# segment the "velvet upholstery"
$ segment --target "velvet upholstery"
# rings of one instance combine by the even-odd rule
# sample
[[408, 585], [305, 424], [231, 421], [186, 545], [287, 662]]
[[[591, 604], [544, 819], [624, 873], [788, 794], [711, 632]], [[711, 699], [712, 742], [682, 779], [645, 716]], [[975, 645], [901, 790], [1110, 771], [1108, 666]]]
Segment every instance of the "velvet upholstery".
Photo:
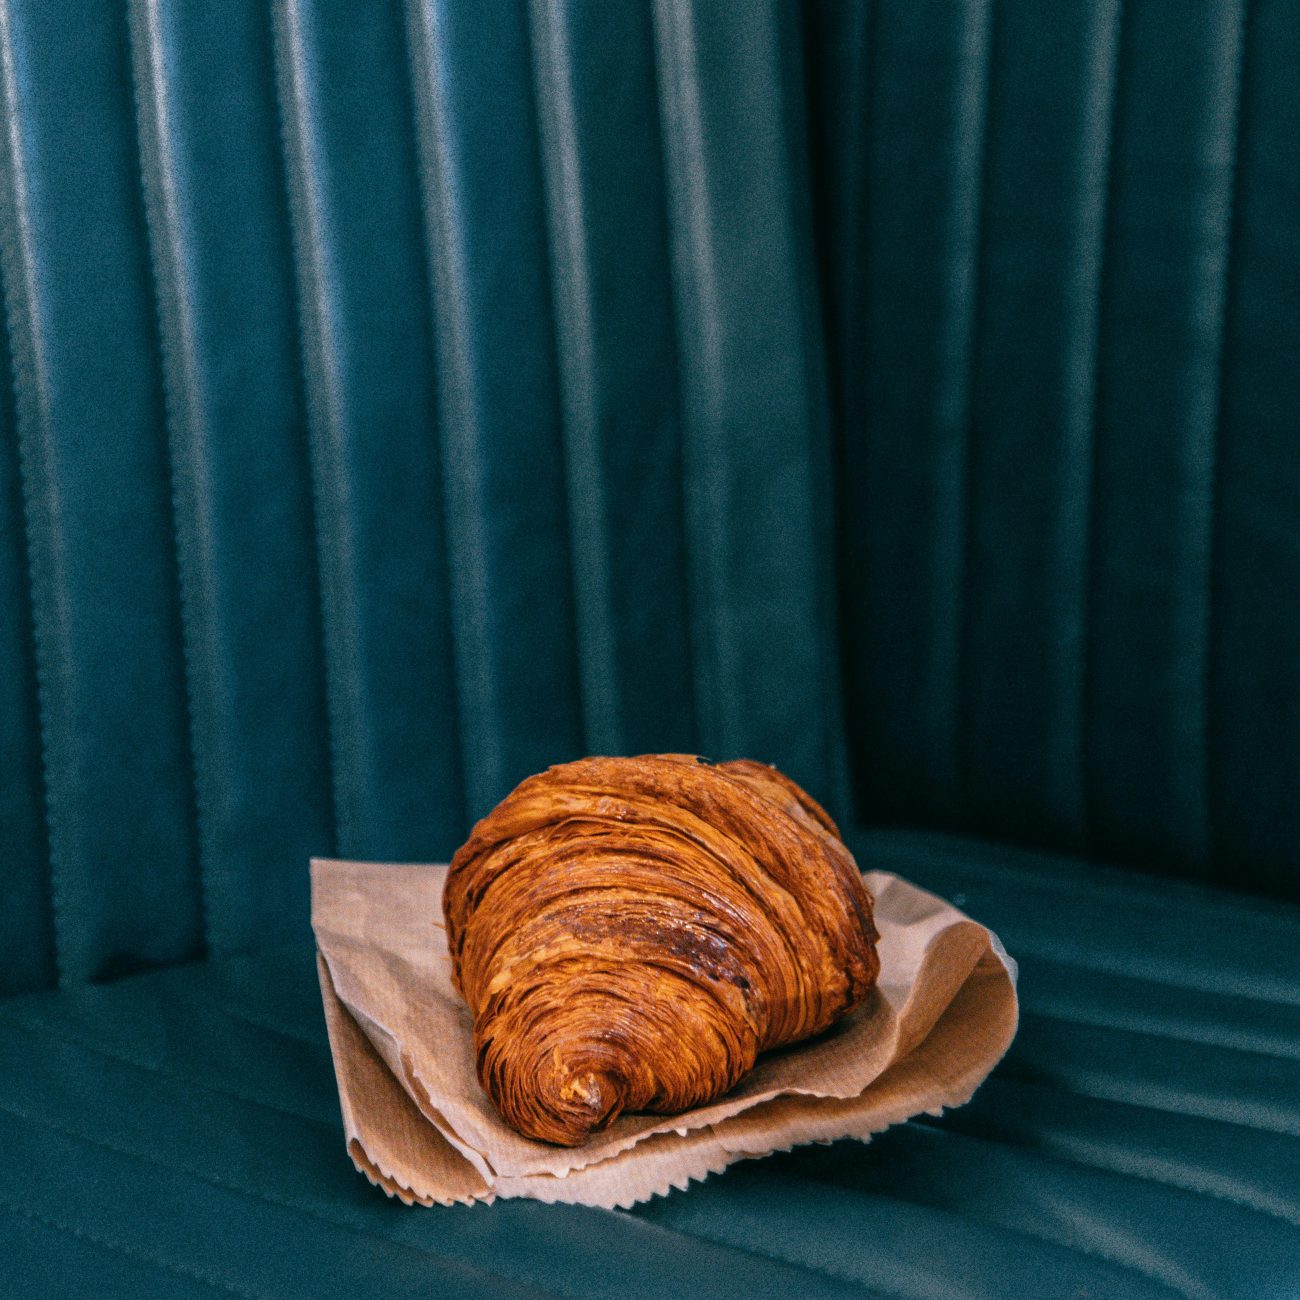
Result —
[[[771, 1294], [1280, 1296], [1300, 1293], [1300, 1021], [1300, 350], [1300, 12], [1287, 0], [1085, 0], [1044, 13], [1028, 0], [375, 0], [81, 0], [0, 0], [0, 289], [0, 787], [0, 1282], [32, 1295], [100, 1294], [609, 1293]], [[1013, 1054], [968, 1109], [859, 1146], [786, 1155], [622, 1216], [509, 1204], [471, 1213], [404, 1214], [352, 1175], [344, 1157], [309, 956], [307, 856], [445, 860], [478, 817], [527, 773], [582, 753], [668, 750], [775, 760], [852, 828], [864, 864], [901, 871], [989, 920], [1024, 964], [1025, 1022]]]

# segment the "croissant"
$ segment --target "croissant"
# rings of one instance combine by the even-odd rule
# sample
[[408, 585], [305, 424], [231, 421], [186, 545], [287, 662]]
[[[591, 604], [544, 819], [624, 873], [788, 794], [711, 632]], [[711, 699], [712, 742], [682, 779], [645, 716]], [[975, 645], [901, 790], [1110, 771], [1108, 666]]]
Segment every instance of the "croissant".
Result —
[[747, 760], [715, 764], [691, 755], [662, 754], [631, 758], [592, 758], [560, 765], [524, 781], [477, 825], [450, 865], [442, 900], [454, 983], [473, 1012], [477, 1077], [505, 1121], [526, 1137], [575, 1146], [628, 1110], [675, 1114], [726, 1094], [752, 1068], [759, 1053], [813, 1036], [863, 1001], [879, 973], [871, 897], [830, 816], [801, 788], [770, 766]]

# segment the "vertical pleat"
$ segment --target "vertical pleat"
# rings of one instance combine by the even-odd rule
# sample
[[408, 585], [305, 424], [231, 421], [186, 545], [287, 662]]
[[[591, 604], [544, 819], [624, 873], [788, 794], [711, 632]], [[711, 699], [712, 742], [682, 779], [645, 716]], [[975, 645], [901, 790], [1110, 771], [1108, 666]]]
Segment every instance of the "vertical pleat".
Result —
[[332, 849], [333, 840], [302, 388], [295, 348], [296, 328], [284, 188], [279, 165], [269, 19], [261, 5], [240, 0], [213, 6], [197, 0], [133, 0], [132, 31], [140, 138], [163, 342], [179, 561], [184, 603], [209, 939], [214, 951], [226, 951], [280, 935], [306, 912], [306, 857]]
[[1118, 0], [1071, 7], [1045, 28], [1032, 6], [1010, 5], [999, 11], [993, 54], [976, 355], [970, 426], [970, 550], [965, 593], [962, 754], [971, 826], [988, 833], [1078, 850], [1085, 840], [1083, 733], [1089, 519], [1097, 318], [1120, 11]]
[[831, 799], [838, 783], [838, 683], [832, 633], [829, 494], [825, 477], [827, 426], [819, 315], [807, 227], [807, 179], [799, 38], [792, 11], [780, 5], [722, 6], [665, 2], [654, 6], [668, 185], [685, 428], [685, 471], [697, 696], [702, 744], [718, 756], [745, 753], [776, 762]]
[[1222, 879], [1238, 887], [1258, 887], [1295, 896], [1300, 889], [1300, 424], [1296, 418], [1300, 378], [1300, 124], [1300, 27], [1294, 5], [1282, 0], [1263, 0], [1250, 6], [1243, 63], [1237, 177], [1223, 345], [1209, 685], [1210, 818]]
[[804, 7], [804, 72], [808, 95], [810, 183], [814, 224], [813, 242], [822, 294], [828, 399], [832, 428], [834, 539], [840, 605], [847, 606], [852, 579], [844, 560], [856, 530], [838, 469], [843, 464], [850, 431], [862, 428], [865, 391], [860, 375], [865, 307], [862, 234], [867, 193], [866, 174], [870, 125], [869, 94], [874, 85], [873, 56], [875, 41], [872, 25], [880, 6], [871, 0], [848, 0], [834, 4], [811, 4]]
[[872, 23], [871, 81], [867, 91], [866, 197], [860, 233], [864, 304], [860, 350], [843, 361], [851, 420], [843, 432], [841, 508], [845, 515], [841, 554], [849, 720], [856, 789], [864, 815], [940, 825], [960, 824], [964, 799], [959, 749], [962, 623], [966, 565], [968, 441], [991, 13], [987, 0], [960, 4], [880, 5]]
[[872, 0], [842, 0], [836, 3], [817, 3], [804, 6], [805, 76], [811, 122], [809, 140], [814, 217], [827, 332], [827, 359], [831, 402], [838, 434], [857, 415], [862, 392], [855, 366], [845, 363], [861, 349], [862, 292], [861, 237], [866, 188], [867, 139], [870, 123], [867, 98], [874, 83], [872, 23], [880, 5]]
[[518, 778], [581, 752], [691, 749], [772, 759], [844, 812], [844, 725], [860, 812], [874, 819], [950, 827], [1294, 892], [1300, 837], [1300, 465], [1295, 445], [1300, 325], [1297, 21], [1285, 0], [1196, 5], [1089, 0], [1044, 23], [1029, 3], [857, 0], [841, 5], [412, 0], [357, 6], [338, 0], [93, 0], [70, 22], [58, 6], [0, 0], [0, 267], [6, 311], [0, 390], [0, 893], [0, 992], [81, 980], [276, 939], [306, 927], [308, 855], [329, 850], [391, 859], [441, 857]]
[[586, 748], [602, 754], [693, 749], [695, 743], [686, 585], [679, 406], [668, 259], [667, 205], [655, 95], [653, 34], [648, 8], [583, 0], [532, 0], [532, 29], [548, 212], [577, 614]]
[[470, 814], [481, 815], [524, 775], [581, 753], [584, 746], [565, 494], [565, 475], [543, 192], [525, 6], [509, 0], [466, 6], [438, 0], [410, 0], [409, 17], [434, 315], [456, 673]]
[[403, 15], [398, 5], [357, 6], [332, 0], [282, 0], [277, 7], [277, 49], [299, 268], [335, 754], [335, 786], [341, 851], [355, 857], [424, 859], [451, 854], [466, 828], [451, 643], [445, 529], [436, 428], [431, 314], [422, 250], [421, 210]]
[[1175, 862], [1192, 871], [1208, 871], [1206, 692], [1211, 540], [1219, 399], [1219, 362], [1232, 208], [1242, 14], [1240, 5], [1187, 6], [1166, 0], [1128, 11], [1120, 65], [1118, 134], [1104, 272], [1098, 362], [1096, 490], [1100, 502], [1094, 533], [1088, 716], [1088, 790], [1097, 842], [1111, 853], [1152, 866]]
[[194, 955], [202, 945], [202, 922], [161, 382], [134, 128], [126, 15], [117, 5], [86, 5], [72, 24], [60, 8], [14, 1], [0, 10], [6, 124], [4, 165], [13, 202], [5, 205], [4, 274], [18, 385], [17, 413], [48, 788], [52, 895], [63, 980], [101, 977]]
[[867, 97], [874, 82], [872, 59], [875, 47], [873, 24], [879, 6], [871, 0], [853, 0], [845, 3], [808, 5], [803, 8], [804, 78], [807, 96], [809, 168], [812, 226], [805, 237], [813, 250], [821, 291], [827, 407], [830, 421], [828, 484], [822, 495], [831, 516], [832, 590], [836, 608], [826, 633], [833, 651], [838, 688], [833, 706], [841, 715], [834, 739], [838, 772], [829, 796], [837, 800], [841, 817], [859, 816], [848, 736], [858, 731], [854, 718], [844, 719], [849, 696], [857, 693], [851, 672], [855, 645], [845, 612], [852, 608], [852, 592], [859, 575], [854, 570], [860, 522], [846, 489], [842, 467], [856, 430], [862, 428], [865, 388], [860, 379], [865, 310], [864, 262], [861, 235], [866, 194], [867, 139], [870, 128]]
[[1285, 892], [1294, 891], [1300, 826], [1300, 566], [1294, 404], [1300, 378], [1295, 250], [1300, 229], [1295, 12], [1281, 0], [1195, 5], [1098, 0], [1057, 13], [1049, 27], [1030, 3], [921, 4], [876, 0], [864, 19], [858, 5], [812, 6], [808, 15], [819, 244], [837, 386], [841, 613], [853, 765], [863, 813], [874, 819], [948, 827]]
[[[5, 845], [0, 874], [0, 995], [46, 987], [55, 982], [56, 970], [50, 903], [48, 849], [44, 818], [44, 787], [40, 750], [40, 734], [32, 637], [32, 612], [12, 385], [14, 375], [6, 330], [0, 338], [0, 611], [0, 783], [0, 844]], [[0, 192], [0, 208], [12, 212], [13, 194]], [[11, 262], [7, 228], [3, 261], [6, 279]]]

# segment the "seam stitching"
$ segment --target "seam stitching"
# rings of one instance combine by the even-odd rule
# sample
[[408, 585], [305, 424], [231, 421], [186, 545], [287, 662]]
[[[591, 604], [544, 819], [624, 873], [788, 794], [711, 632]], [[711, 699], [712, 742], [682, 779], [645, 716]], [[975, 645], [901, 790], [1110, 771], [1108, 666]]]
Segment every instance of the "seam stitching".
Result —
[[[993, 165], [993, 82], [997, 69], [998, 16], [993, 0], [978, 5], [984, 48], [979, 51], [978, 80], [973, 88], [978, 97], [978, 138], [972, 150], [977, 154], [969, 182], [971, 211], [966, 239], [969, 259], [968, 305], [963, 308], [962, 330], [964, 349], [961, 384], [960, 438], [961, 448], [959, 521], [955, 528], [960, 577], [953, 614], [951, 747], [953, 787], [949, 792], [950, 804], [963, 822], [978, 825], [982, 819], [971, 815], [976, 805], [973, 788], [972, 722], [966, 685], [972, 671], [971, 639], [973, 606], [970, 589], [973, 578], [976, 528], [976, 485], [981, 349], [988, 255], [988, 196]], [[951, 230], [945, 232], [945, 260], [951, 262], [953, 237]], [[955, 301], [946, 286], [945, 311], [951, 312]], [[963, 42], [970, 42], [970, 34], [963, 31]]]
[[1146, 1101], [1135, 1095], [1130, 1080], [1092, 1074], [1081, 1077], [1076, 1070], [1068, 1077], [1044, 1068], [1032, 1061], [1013, 1054], [1002, 1066], [1003, 1077], [1008, 1081], [1052, 1088], [1063, 1094], [1088, 1098], [1095, 1101], [1133, 1105], [1171, 1115], [1231, 1124], [1263, 1136], [1300, 1138], [1300, 1130], [1260, 1124], [1254, 1120], [1244, 1118], [1240, 1104], [1234, 1108], [1234, 1118], [1226, 1118], [1221, 1109], [1215, 1110], [1202, 1105], [1188, 1106], [1185, 1102], [1165, 1105], [1156, 1104], [1156, 1098], [1173, 1101], [1172, 1097], [1145, 1081]]
[[777, 1262], [819, 1276], [860, 1288], [865, 1288], [869, 1294], [880, 1296], [887, 1300], [914, 1300], [905, 1293], [888, 1290], [876, 1282], [868, 1282], [847, 1272], [822, 1264], [811, 1264], [800, 1260], [792, 1254], [772, 1248], [760, 1250], [757, 1246], [740, 1244], [719, 1234], [693, 1230], [683, 1235], [708, 1241], [715, 1245], [734, 1250], [754, 1258]]
[[[35, 303], [27, 302], [25, 332], [19, 328], [19, 301], [25, 261], [22, 250], [19, 178], [23, 165], [17, 142], [11, 143], [20, 131], [20, 117], [15, 105], [19, 88], [13, 82], [12, 19], [0, 9], [0, 81], [7, 113], [13, 116], [4, 143], [7, 166], [0, 169], [0, 286], [3, 290], [5, 325], [10, 344], [10, 369], [15, 401], [14, 415], [23, 528], [37, 722], [42, 809], [46, 841], [52, 959], [56, 986], [69, 982], [63, 940], [65, 929], [58, 809], [51, 773], [50, 750], [48, 644], [38, 601], [34, 538], [36, 531], [35, 480], [33, 438], [40, 438], [42, 421], [39, 395], [32, 391], [39, 365], [36, 343]], [[20, 364], [18, 340], [30, 338], [22, 350], [29, 353]], [[34, 421], [23, 414], [35, 411]]]
[[460, 776], [459, 809], [464, 826], [472, 825], [484, 782], [481, 742], [467, 722], [474, 712], [468, 681], [471, 614], [463, 597], [466, 580], [461, 571], [456, 522], [459, 486], [455, 482], [458, 466], [449, 431], [455, 406], [466, 406], [463, 396], [448, 393], [460, 383], [461, 366], [450, 356], [456, 344], [448, 338], [445, 301], [452, 295], [438, 234], [445, 223], [441, 211], [445, 202], [438, 151], [433, 58], [426, 46], [426, 26], [432, 23], [421, 0], [404, 0], [404, 76], [410, 104], [412, 138], [416, 164], [421, 254], [430, 355], [435, 377], [431, 429], [437, 472], [436, 487], [446, 592], [446, 611], [455, 753]]
[[[165, 236], [160, 230], [151, 189], [161, 181], [151, 182], [155, 166], [161, 169], [162, 129], [136, 60], [149, 61], [152, 47], [148, 18], [143, 8], [149, 0], [128, 0], [129, 64], [138, 166], [138, 186], [147, 241], [147, 262], [161, 368], [166, 468], [169, 481], [170, 520], [178, 613], [191, 805], [194, 822], [194, 848], [198, 878], [198, 916], [200, 937], [204, 950], [211, 941], [209, 930], [211, 884], [207, 848], [207, 800], [198, 753], [196, 721], [195, 647], [197, 643], [190, 569], [182, 539], [183, 494], [178, 452], [178, 376], [182, 363], [172, 342], [171, 331], [177, 323], [169, 309], [171, 294], [165, 290], [161, 263], [166, 260]], [[175, 313], [183, 311], [179, 289], [180, 266], [172, 266], [176, 287]]]
[[[284, 1023], [239, 1009], [204, 995], [190, 996], [171, 988], [163, 995], [164, 999], [181, 1007], [200, 1012], [216, 1012], [235, 1022], [270, 1033], [280, 1038], [300, 1045], [327, 1049], [328, 1041], [324, 1034], [316, 1035], [305, 1029], [292, 1029], [284, 1027]], [[3, 1013], [0, 1013], [0, 1022], [3, 1022]]]
[[92, 1043], [61, 1028], [25, 1020], [0, 1007], [0, 1025], [19, 1030], [120, 1063], [187, 1088], [195, 1088], [277, 1113], [290, 1116], [319, 1128], [333, 1130], [334, 1125], [321, 1117], [265, 1100], [232, 1088], [218, 1086], [205, 1080], [197, 1079], [138, 1058], [131, 1054]]
[[270, 1033], [278, 1037], [302, 1046], [328, 1050], [328, 1040], [323, 1036], [315, 1036], [304, 1030], [294, 1030], [283, 1027], [281, 1023], [212, 1000], [177, 998], [182, 1004], [206, 1011], [216, 1011], [233, 1021]]
[[1205, 601], [1201, 742], [1204, 760], [1202, 775], [1205, 816], [1205, 855], [1210, 864], [1215, 861], [1214, 762], [1211, 744], [1214, 653], [1214, 606], [1219, 585], [1215, 579], [1216, 537], [1220, 530], [1222, 462], [1222, 434], [1225, 412], [1226, 368], [1226, 333], [1230, 318], [1234, 253], [1238, 230], [1239, 189], [1250, 12], [1249, 0], [1241, 0], [1233, 70], [1232, 99], [1231, 148], [1221, 276], [1214, 328], [1215, 350], [1215, 392], [1207, 493]]
[[[1177, 1295], [1184, 1294], [1177, 1284], [1153, 1271], [1126, 1260], [1103, 1253], [1075, 1242], [1066, 1242], [1053, 1237], [1044, 1232], [1030, 1228], [1005, 1228], [1004, 1230], [1056, 1247], [1064, 1249], [1109, 1266], [1121, 1269], [1156, 1285], [1165, 1291]], [[980, 1220], [968, 1220], [979, 1224]]]
[[1241, 1046], [1204, 1034], [1194, 1036], [1170, 1028], [1120, 1023], [1095, 1016], [1088, 1019], [1088, 1011], [1069, 1011], [1048, 1007], [1038, 1001], [1021, 999], [1021, 1013], [1030, 1017], [1078, 1027], [1132, 1034], [1146, 1038], [1192, 1046], [1198, 1045], [1289, 1064], [1300, 1070], [1300, 1049], [1293, 1055], [1264, 1048]]
[[270, 1300], [262, 1294], [212, 1276], [196, 1266], [183, 1264], [145, 1251], [98, 1232], [72, 1225], [21, 1204], [0, 1193], [0, 1204], [16, 1215], [163, 1270], [196, 1280], [210, 1288], [243, 1297], [247, 1300]]
[[434, 488], [444, 596], [441, 606], [446, 630], [447, 660], [451, 673], [450, 712], [457, 781], [457, 808], [462, 825], [472, 825], [478, 801], [471, 794], [474, 752], [467, 738], [467, 693], [465, 687], [464, 612], [459, 608], [453, 503], [456, 489], [451, 484], [454, 468], [445, 429], [449, 404], [445, 391], [448, 374], [455, 370], [447, 361], [448, 347], [440, 327], [443, 278], [435, 248], [439, 226], [435, 127], [430, 93], [424, 83], [434, 75], [422, 39], [422, 11], [418, 0], [404, 0], [402, 29], [403, 61], [402, 76], [410, 117], [409, 127], [415, 164], [415, 188], [420, 246], [424, 327], [428, 334], [428, 356], [433, 378], [429, 428], [435, 471]]
[[[26, 1123], [51, 1130], [74, 1140], [127, 1159], [154, 1166], [184, 1178], [253, 1200], [278, 1207], [366, 1239], [440, 1260], [455, 1269], [481, 1278], [499, 1280], [503, 1275], [480, 1269], [467, 1261], [431, 1250], [413, 1243], [374, 1233], [367, 1228], [301, 1203], [244, 1185], [229, 1179], [173, 1164], [147, 1152], [139, 1152], [80, 1132], [58, 1121], [35, 1115], [7, 1102], [1, 1102], [0, 1111]], [[541, 1287], [548, 1296], [560, 1294], [527, 1277], [510, 1279], [532, 1287]]]
[[1158, 974], [1149, 968], [1143, 968], [1136, 972], [1120, 960], [1106, 960], [1106, 954], [1092, 954], [1087, 957], [1069, 951], [1061, 952], [1054, 947], [1052, 936], [1017, 936], [1010, 940], [1012, 947], [1037, 961], [1045, 961], [1094, 974], [1129, 979], [1190, 993], [1212, 993], [1274, 1008], [1296, 1010], [1300, 1005], [1300, 993], [1289, 997], [1280, 997], [1273, 994], [1245, 994], [1208, 978], [1200, 981], [1176, 980], [1167, 972]]
[[1080, 621], [1079, 754], [1079, 799], [1080, 841], [1085, 849], [1092, 847], [1095, 832], [1094, 801], [1090, 778], [1089, 708], [1095, 689], [1095, 666], [1089, 630], [1098, 601], [1097, 588], [1100, 558], [1097, 552], [1097, 527], [1098, 485], [1101, 467], [1099, 425], [1101, 395], [1100, 362], [1111, 223], [1115, 186], [1124, 32], [1125, 0], [1116, 0], [1110, 60], [1101, 191], [1098, 203], [1098, 228], [1096, 232], [1097, 267], [1094, 288], [1093, 317], [1088, 343], [1089, 349], [1087, 406], [1088, 472], [1083, 555], [1082, 609]]
[[291, 74], [286, 57], [281, 21], [292, 22], [287, 3], [277, 3], [269, 18], [273, 74], [273, 97], [281, 159], [286, 213], [291, 245], [294, 251], [292, 278], [298, 388], [303, 401], [305, 428], [304, 448], [311, 503], [311, 524], [316, 573], [316, 601], [322, 663], [329, 779], [329, 819], [334, 838], [334, 854], [341, 854], [350, 840], [343, 837], [341, 801], [341, 757], [338, 735], [338, 711], [341, 686], [333, 641], [329, 634], [328, 555], [322, 524], [324, 509], [323, 467], [317, 445], [320, 434], [321, 415], [315, 408], [307, 353], [310, 312], [306, 303], [306, 266], [310, 259], [301, 228], [304, 202], [295, 157]]
[[[1176, 1284], [1134, 1263], [1100, 1253], [1088, 1247], [1060, 1240], [1030, 1227], [1015, 1227], [993, 1220], [982, 1220], [900, 1195], [889, 1196], [867, 1193], [848, 1184], [850, 1189], [874, 1198], [936, 1211], [978, 1226], [987, 1224], [1009, 1235], [1036, 1241], [1057, 1249], [1068, 1251], [1143, 1278], [1174, 1294], [1182, 1294]], [[845, 1186], [844, 1182], [805, 1176], [808, 1180], [837, 1187]], [[945, 1132], [940, 1129], [927, 1127], [934, 1132]]]
[[[1103, 1164], [1095, 1159], [1085, 1158], [1036, 1145], [1031, 1139], [1018, 1140], [1000, 1135], [990, 1138], [945, 1119], [939, 1123], [921, 1115], [917, 1120], [927, 1127], [958, 1133], [962, 1136], [993, 1145], [1005, 1146], [1068, 1163], [1204, 1197], [1268, 1216], [1291, 1227], [1300, 1226], [1300, 1216], [1292, 1217], [1261, 1203], [1254, 1202], [1245, 1197], [1197, 1186], [1192, 1180], [1179, 1181], [1167, 1174], [1146, 1173], [1114, 1164]], [[1150, 1109], [1134, 1103], [1106, 1101], [1106, 1104], [1129, 1106], [1140, 1109]]]

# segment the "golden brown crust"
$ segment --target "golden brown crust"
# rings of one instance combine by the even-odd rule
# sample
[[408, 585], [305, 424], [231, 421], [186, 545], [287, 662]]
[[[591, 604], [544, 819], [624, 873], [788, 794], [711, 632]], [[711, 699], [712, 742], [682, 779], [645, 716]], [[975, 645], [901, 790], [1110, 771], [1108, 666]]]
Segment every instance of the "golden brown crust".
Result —
[[474, 1013], [478, 1075], [504, 1119], [525, 1136], [574, 1146], [627, 1110], [677, 1113], [728, 1092], [752, 1067], [759, 1052], [812, 1037], [863, 1000], [879, 974], [871, 898], [832, 820], [802, 789], [773, 768], [747, 760], [717, 764], [676, 754], [588, 759], [558, 766], [525, 781], [477, 825], [451, 863], [443, 896], [454, 981]]

